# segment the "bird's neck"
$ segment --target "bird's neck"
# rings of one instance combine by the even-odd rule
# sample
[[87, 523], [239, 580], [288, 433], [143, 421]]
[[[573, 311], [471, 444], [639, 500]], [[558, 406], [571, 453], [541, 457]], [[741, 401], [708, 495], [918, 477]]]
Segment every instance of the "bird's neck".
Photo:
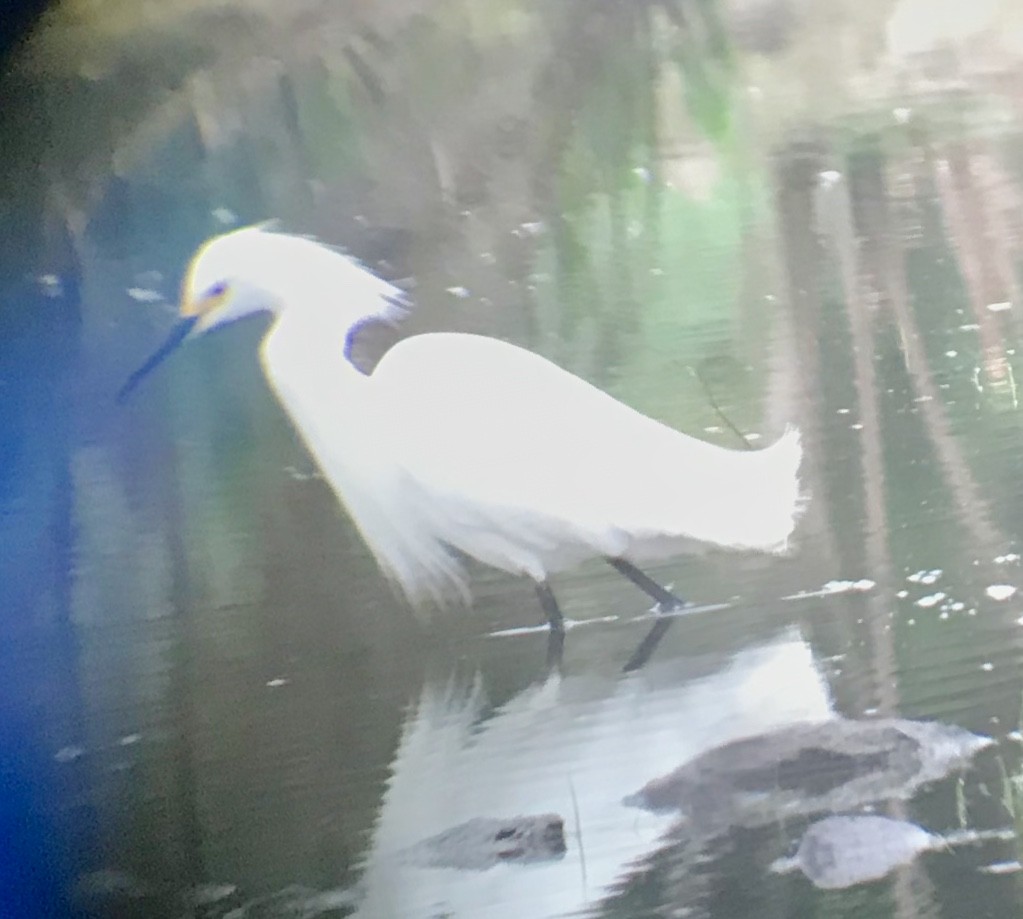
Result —
[[319, 390], [324, 398], [335, 402], [348, 401], [348, 392], [360, 389], [367, 379], [345, 355], [352, 327], [346, 317], [334, 316], [326, 310], [317, 315], [301, 312], [288, 312], [278, 315], [262, 341], [260, 352], [264, 370], [274, 390], [296, 388], [312, 391]]
[[265, 376], [279, 402], [289, 416], [294, 427], [322, 470], [363, 466], [367, 462], [372, 462], [372, 446], [378, 421], [371, 404], [370, 378], [364, 375], [344, 357], [344, 342], [348, 330], [340, 324], [325, 327], [322, 322], [308, 322], [293, 314], [279, 317], [263, 339], [260, 356]]

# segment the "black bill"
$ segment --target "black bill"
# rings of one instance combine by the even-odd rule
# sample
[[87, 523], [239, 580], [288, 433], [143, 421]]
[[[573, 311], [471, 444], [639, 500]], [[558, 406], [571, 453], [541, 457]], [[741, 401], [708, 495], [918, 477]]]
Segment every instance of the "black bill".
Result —
[[164, 342], [139, 369], [132, 373], [117, 394], [117, 401], [122, 403], [146, 376], [147, 376], [184, 342], [200, 317], [194, 316], [180, 319]]

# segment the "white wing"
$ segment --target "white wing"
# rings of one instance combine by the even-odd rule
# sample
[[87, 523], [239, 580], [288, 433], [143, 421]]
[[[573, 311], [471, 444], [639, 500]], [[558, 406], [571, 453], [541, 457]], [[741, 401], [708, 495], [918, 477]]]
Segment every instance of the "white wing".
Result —
[[497, 567], [540, 576], [596, 553], [640, 559], [676, 553], [697, 541], [735, 548], [780, 549], [792, 531], [798, 504], [799, 440], [795, 431], [766, 451], [731, 451], [686, 436], [639, 413], [541, 357], [493, 338], [458, 334], [432, 334], [409, 338], [388, 351], [372, 376], [374, 407], [389, 428], [390, 448], [401, 461], [421, 513], [429, 513], [440, 538]]

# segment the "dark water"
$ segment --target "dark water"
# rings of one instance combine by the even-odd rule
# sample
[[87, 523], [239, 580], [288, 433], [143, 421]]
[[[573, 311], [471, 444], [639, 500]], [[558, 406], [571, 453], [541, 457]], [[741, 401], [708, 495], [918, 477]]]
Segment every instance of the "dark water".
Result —
[[[0, 86], [0, 784], [0, 916], [488, 917], [1018, 916], [1018, 845], [1021, 704], [1021, 420], [1016, 375], [1023, 245], [1023, 16], [1008, 3], [805, 3], [789, 0], [603, 2], [161, 3], [61, 3], [8, 59]], [[198, 242], [230, 225], [271, 217], [339, 244], [415, 292], [418, 308], [405, 330], [462, 329], [500, 336], [536, 350], [683, 431], [736, 446], [719, 411], [746, 434], [772, 438], [787, 421], [804, 428], [811, 504], [789, 560], [710, 556], [665, 564], [652, 573], [695, 602], [727, 607], [678, 619], [639, 672], [621, 671], [651, 625], [643, 596], [597, 564], [556, 580], [565, 614], [586, 624], [569, 632], [560, 668], [548, 666], [544, 634], [493, 634], [535, 624], [539, 615], [530, 586], [481, 570], [473, 609], [419, 621], [389, 590], [264, 386], [255, 358], [258, 322], [193, 344], [122, 408], [112, 394], [170, 327], [181, 270]], [[919, 850], [896, 839], [872, 876], [839, 821], [825, 837], [848, 885], [821, 890], [805, 874], [772, 869], [823, 816], [870, 812], [957, 842]], [[667, 813], [622, 802], [680, 768]], [[907, 742], [883, 719], [940, 722], [952, 735]], [[843, 718], [876, 726], [829, 729], [807, 745], [793, 723]], [[975, 756], [961, 730], [994, 739]], [[388, 341], [365, 342], [368, 363]]]

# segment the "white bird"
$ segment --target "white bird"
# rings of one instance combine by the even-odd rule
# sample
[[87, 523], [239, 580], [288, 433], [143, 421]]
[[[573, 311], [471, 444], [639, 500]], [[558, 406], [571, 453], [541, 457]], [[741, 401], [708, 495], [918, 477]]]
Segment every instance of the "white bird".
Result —
[[694, 439], [645, 416], [537, 354], [490, 337], [456, 333], [420, 334], [394, 344], [368, 376], [351, 361], [352, 342], [360, 327], [371, 320], [395, 321], [409, 309], [403, 293], [342, 253], [308, 238], [248, 226], [209, 240], [195, 253], [182, 285], [181, 319], [168, 340], [123, 386], [121, 398], [183, 342], [251, 314], [269, 312], [273, 319], [259, 349], [265, 378], [385, 574], [398, 585], [412, 603], [471, 599], [463, 555], [533, 581], [552, 632], [564, 627], [548, 578], [589, 558], [602, 557], [666, 608], [680, 608], [682, 602], [635, 566], [706, 546], [735, 550], [784, 552], [800, 512], [800, 437], [794, 428], [765, 450], [731, 450]]

